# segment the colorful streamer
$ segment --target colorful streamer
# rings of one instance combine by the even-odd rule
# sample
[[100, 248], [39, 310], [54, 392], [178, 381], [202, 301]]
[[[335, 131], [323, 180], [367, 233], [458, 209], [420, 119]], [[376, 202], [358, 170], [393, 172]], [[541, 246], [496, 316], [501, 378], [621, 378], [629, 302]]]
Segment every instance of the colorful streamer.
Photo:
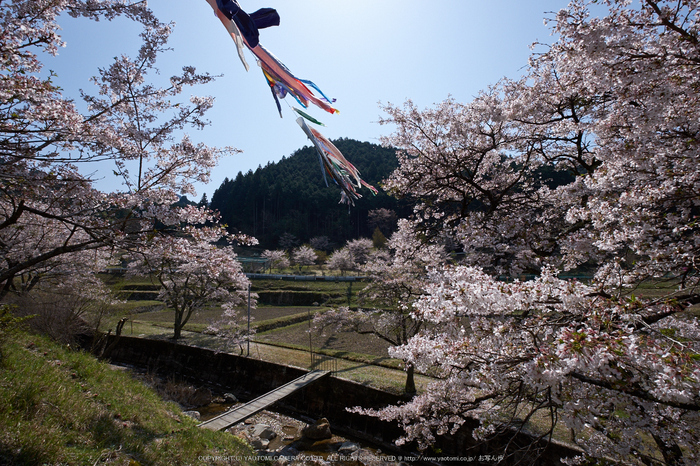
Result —
[[224, 15], [224, 13], [219, 10], [217, 6], [216, 0], [207, 0], [216, 15], [222, 23], [232, 38], [236, 46], [239, 57], [247, 72], [249, 69], [249, 65], [248, 65], [244, 55], [244, 40], [239, 30], [233, 22]]
[[[305, 108], [311, 103], [332, 114], [338, 111], [332, 107], [332, 101], [313, 82], [295, 77], [286, 66], [260, 44], [251, 46], [234, 22], [230, 19], [218, 8], [216, 0], [207, 0], [217, 16], [231, 36], [237, 48], [239, 57], [247, 71], [249, 68], [243, 53], [243, 44], [256, 56], [274, 93], [276, 102], [279, 103], [277, 98], [283, 98], [288, 93], [294, 96], [297, 101]], [[310, 88], [314, 89], [320, 96], [315, 95]], [[284, 93], [278, 92], [279, 89], [284, 89]]]
[[[280, 101], [290, 94], [305, 110], [312, 104], [332, 114], [339, 112], [331, 106], [335, 100], [327, 97], [313, 82], [295, 77], [288, 68], [271, 53], [259, 44], [257, 28], [279, 25], [279, 17], [274, 9], [261, 9], [249, 16], [242, 11], [236, 0], [218, 0], [224, 10], [228, 12], [228, 16], [217, 7], [217, 0], [207, 0], [235, 43], [239, 57], [246, 70], [249, 70], [243, 51], [244, 45], [254, 54], [270, 88], [280, 116], [283, 116]], [[359, 172], [328, 139], [307, 125], [304, 119], [321, 126], [325, 125], [300, 109], [291, 107], [299, 116], [296, 121], [312, 142], [318, 154], [324, 181], [328, 187], [328, 176], [341, 188], [341, 202], [353, 205], [355, 200], [362, 197], [356, 190], [366, 186], [375, 196], [378, 190], [362, 180]], [[246, 20], [240, 24], [244, 28], [243, 35], [234, 20], [243, 21], [239, 16]]]
[[362, 197], [358, 192], [356, 188], [368, 187], [373, 194], [377, 194], [378, 190], [361, 179], [359, 170], [347, 160], [331, 141], [326, 138], [317, 131], [309, 127], [303, 118], [299, 117], [296, 121], [312, 142], [317, 152], [326, 184], [328, 187], [327, 174], [341, 189], [341, 203], [345, 203], [355, 205], [354, 201]]
[[[311, 81], [298, 79], [291, 73], [287, 67], [261, 45], [258, 45], [250, 50], [256, 56], [268, 82], [275, 89], [280, 88], [285, 90], [285, 92], [291, 94], [305, 109], [311, 103], [332, 114], [339, 111], [331, 106], [332, 101], [326, 97], [320, 89]], [[315, 89], [322, 96], [318, 98], [308, 87]], [[277, 96], [283, 98], [278, 92]]]
[[309, 121], [317, 125], [326, 127], [324, 126], [326, 125], [306, 113], [295, 107], [292, 107], [292, 111], [293, 110], [299, 115]]

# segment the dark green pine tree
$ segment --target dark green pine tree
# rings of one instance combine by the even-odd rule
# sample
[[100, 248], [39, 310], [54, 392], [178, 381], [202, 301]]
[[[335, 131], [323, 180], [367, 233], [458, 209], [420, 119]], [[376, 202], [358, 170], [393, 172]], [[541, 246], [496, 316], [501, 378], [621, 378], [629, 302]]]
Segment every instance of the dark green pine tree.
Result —
[[360, 191], [363, 197], [352, 208], [340, 203], [340, 188], [328, 179], [329, 186], [325, 185], [315, 148], [307, 146], [280, 160], [246, 173], [239, 173], [234, 180], [225, 180], [212, 196], [210, 207], [220, 212], [224, 223], [233, 231], [245, 233], [254, 236], [259, 240], [261, 248], [274, 249], [278, 247], [279, 238], [286, 233], [293, 235], [303, 243], [309, 242], [311, 238], [325, 236], [334, 244], [343, 244], [350, 239], [373, 237], [374, 226], [368, 224], [368, 213], [373, 210], [383, 208], [395, 211], [399, 217], [407, 217], [412, 212], [408, 203], [394, 199], [380, 189], [380, 184], [397, 166], [395, 151], [375, 144], [342, 138], [333, 142], [344, 155], [361, 173], [364, 180], [381, 190], [376, 196], [366, 189]]

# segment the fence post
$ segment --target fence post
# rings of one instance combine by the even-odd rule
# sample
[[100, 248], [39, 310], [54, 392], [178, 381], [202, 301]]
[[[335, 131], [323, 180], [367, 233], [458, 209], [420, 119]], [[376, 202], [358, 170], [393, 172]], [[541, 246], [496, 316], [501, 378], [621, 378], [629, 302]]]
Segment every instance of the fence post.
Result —
[[247, 318], [247, 357], [251, 356], [250, 355], [250, 333], [251, 311], [251, 285], [249, 281], [248, 286], [248, 295]]

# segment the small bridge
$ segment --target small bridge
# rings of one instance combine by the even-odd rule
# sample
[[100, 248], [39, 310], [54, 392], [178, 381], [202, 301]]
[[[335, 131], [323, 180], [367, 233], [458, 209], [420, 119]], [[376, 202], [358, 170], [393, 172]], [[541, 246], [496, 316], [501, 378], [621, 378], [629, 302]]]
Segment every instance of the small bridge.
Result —
[[250, 417], [269, 406], [308, 385], [330, 374], [330, 371], [314, 370], [247, 403], [239, 406], [207, 421], [198, 425], [200, 427], [218, 431], [226, 429]]

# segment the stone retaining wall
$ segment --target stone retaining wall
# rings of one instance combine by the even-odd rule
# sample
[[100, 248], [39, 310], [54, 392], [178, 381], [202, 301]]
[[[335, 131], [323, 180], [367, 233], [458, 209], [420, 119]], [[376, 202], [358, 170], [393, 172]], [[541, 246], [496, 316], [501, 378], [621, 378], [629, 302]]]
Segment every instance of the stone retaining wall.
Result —
[[[232, 393], [242, 401], [249, 401], [305, 374], [306, 370], [263, 361], [165, 341], [122, 336], [118, 337], [111, 336], [112, 348], [107, 357], [114, 363], [133, 365], [166, 376], [174, 376], [193, 383], [207, 386], [217, 391]], [[332, 429], [340, 434], [361, 439], [394, 451], [393, 441], [403, 433], [399, 426], [370, 417], [347, 412], [346, 407], [380, 408], [405, 402], [402, 397], [337, 377], [326, 377], [278, 402], [273, 409], [282, 413], [314, 420], [325, 416], [330, 422]], [[439, 437], [434, 448], [437, 453], [426, 452], [425, 455], [474, 458], [474, 465], [490, 463], [480, 463], [477, 458], [497, 457], [503, 454], [503, 442], [496, 441], [476, 446], [471, 433], [477, 422], [471, 421], [455, 434]], [[558, 458], [565, 455], [571, 456], [577, 453], [562, 445], [550, 444], [539, 459], [530, 456], [532, 452], [523, 451], [518, 457], [522, 464], [559, 465]], [[534, 440], [521, 434], [514, 439], [509, 437], [512, 447], [531, 445]], [[409, 446], [407, 450], [415, 450], [415, 446]], [[510, 464], [509, 460], [498, 465]]]

